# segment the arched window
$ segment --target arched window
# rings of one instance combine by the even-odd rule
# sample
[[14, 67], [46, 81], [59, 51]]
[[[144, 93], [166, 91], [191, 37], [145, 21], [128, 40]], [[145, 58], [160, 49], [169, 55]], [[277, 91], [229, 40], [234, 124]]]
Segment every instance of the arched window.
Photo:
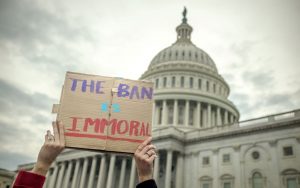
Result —
[[176, 79], [176, 77], [174, 75], [172, 78], [172, 87], [175, 87]]
[[157, 77], [155, 84], [155, 88], [158, 88], [159, 84], [159, 79]]
[[295, 169], [288, 169], [284, 170], [281, 174], [281, 176], [283, 180], [283, 186], [286, 188], [296, 188], [300, 187], [298, 185], [298, 181], [300, 178], [300, 171], [299, 171]]
[[167, 78], [165, 76], [163, 79], [163, 87], [166, 87], [167, 85]]
[[184, 87], [184, 77], [182, 75], [180, 83], [181, 87]]
[[209, 93], [210, 89], [209, 80], [208, 82], [207, 80], [206, 85], [206, 89]]
[[193, 88], [194, 83], [193, 82], [193, 77], [190, 77], [190, 88]]
[[261, 188], [265, 187], [263, 185], [263, 178], [261, 174], [262, 173], [256, 172], [252, 175], [252, 188]]

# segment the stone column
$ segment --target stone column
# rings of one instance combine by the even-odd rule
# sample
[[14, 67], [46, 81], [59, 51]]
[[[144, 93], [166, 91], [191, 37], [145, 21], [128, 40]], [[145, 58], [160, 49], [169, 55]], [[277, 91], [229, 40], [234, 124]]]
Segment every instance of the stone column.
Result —
[[104, 187], [105, 180], [106, 164], [106, 155], [103, 155], [101, 158], [101, 162], [99, 172], [97, 184], [97, 188], [101, 188]]
[[58, 177], [57, 184], [56, 182], [56, 187], [62, 187], [63, 178], [65, 171], [66, 163], [64, 162], [62, 162]]
[[116, 156], [115, 154], [111, 154], [110, 162], [109, 167], [108, 176], [107, 181], [106, 188], [112, 188], [113, 175], [115, 166]]
[[277, 140], [273, 140], [275, 141], [269, 141], [270, 148], [271, 152], [271, 160], [272, 166], [271, 164], [272, 172], [274, 173], [270, 173], [270, 174], [272, 178], [270, 187], [275, 187], [279, 185], [280, 185], [280, 181], [279, 170], [280, 169], [278, 161], [278, 156], [280, 156], [277, 151]]
[[230, 123], [233, 124], [234, 122], [234, 118], [233, 114], [230, 114]]
[[62, 187], [64, 188], [68, 188], [68, 186], [72, 170], [73, 166], [73, 162], [71, 159], [68, 164], [68, 166], [65, 178], [64, 177], [64, 182]]
[[159, 123], [159, 119], [160, 117], [159, 118], [160, 114], [160, 107], [157, 103], [156, 105], [155, 112], [155, 125], [158, 126], [160, 122]]
[[185, 126], [189, 126], [189, 102], [190, 101], [186, 100], [185, 107], [185, 119], [184, 117], [185, 123], [184, 121]]
[[196, 113], [196, 122], [195, 123], [196, 127], [200, 128], [201, 124], [201, 114], [200, 116], [201, 110], [201, 104], [198, 100], [197, 104]]
[[72, 186], [70, 187], [75, 188], [79, 186], [77, 186], [78, 180], [79, 171], [81, 160], [79, 159], [77, 159], [74, 172], [72, 182]]
[[59, 168], [57, 164], [55, 164], [54, 170], [51, 176], [51, 179], [49, 184], [49, 188], [55, 188], [55, 185], [58, 172], [58, 168]]
[[214, 188], [218, 188], [219, 186], [219, 168], [218, 153], [218, 149], [214, 149], [216, 150], [213, 150], [212, 162], [213, 176], [213, 186]]
[[177, 126], [178, 124], [178, 100], [177, 101], [175, 98], [174, 103], [173, 109], [174, 107], [173, 112], [173, 122], [174, 126]]
[[207, 117], [207, 109], [204, 109], [203, 107], [202, 112], [202, 119], [203, 117], [202, 123], [203, 123], [202, 127], [207, 128], [208, 127], [207, 120], [208, 122]]
[[228, 112], [225, 108], [224, 117], [224, 124], [228, 124]]
[[89, 159], [87, 156], [84, 160], [83, 168], [82, 171], [82, 175], [80, 181], [80, 188], [85, 188], [85, 184], [86, 180], [87, 171], [89, 160]]
[[156, 112], [156, 103], [154, 100], [153, 104], [152, 113], [152, 127], [154, 124], [157, 125], [156, 122], [156, 117], [157, 119]]
[[136, 170], [136, 166], [134, 158], [132, 158], [132, 162], [130, 175], [129, 188], [133, 188], [135, 186], [134, 183], [135, 185]]
[[93, 156], [92, 164], [90, 172], [88, 184], [88, 188], [92, 188], [94, 184], [95, 172], [97, 161], [97, 156]]
[[165, 184], [165, 188], [171, 188], [171, 176], [172, 158], [173, 152], [172, 150], [168, 150], [167, 153], [166, 171]]
[[49, 187], [50, 177], [51, 179], [50, 173], [50, 169], [49, 169], [46, 175], [46, 179], [44, 184], [43, 187], [44, 188], [48, 188]]
[[217, 107], [217, 125], [221, 125], [222, 123], [221, 118], [220, 107]]
[[207, 127], [211, 127], [211, 118], [212, 120], [211, 111], [211, 105], [209, 104], [207, 104]]
[[155, 158], [154, 165], [154, 170], [153, 177], [157, 183], [159, 179], [159, 151], [157, 151], [157, 157]]
[[167, 101], [165, 100], [163, 100], [162, 116], [162, 125], [167, 125]]
[[237, 145], [233, 147], [234, 151], [234, 155], [232, 161], [232, 162], [234, 166], [235, 182], [234, 181], [235, 187], [242, 187], [241, 180], [241, 168], [240, 163], [241, 165], [240, 154], [240, 145]]
[[119, 188], [123, 188], [124, 186], [125, 175], [126, 169], [126, 163], [127, 159], [125, 158], [122, 159], [121, 169], [119, 183]]
[[178, 154], [177, 158], [176, 167], [176, 181], [175, 179], [176, 183], [175, 184], [176, 188], [183, 188], [183, 154]]

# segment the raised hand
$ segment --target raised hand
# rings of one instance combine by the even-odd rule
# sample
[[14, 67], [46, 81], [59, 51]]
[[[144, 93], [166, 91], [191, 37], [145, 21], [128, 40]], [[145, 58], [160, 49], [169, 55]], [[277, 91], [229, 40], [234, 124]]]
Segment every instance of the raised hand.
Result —
[[50, 130], [48, 130], [46, 136], [45, 134], [45, 139], [44, 143], [39, 152], [38, 156], [37, 161], [32, 171], [34, 173], [45, 176], [52, 163], [56, 158], [63, 150], [65, 145], [64, 136], [64, 131], [62, 123], [54, 122], [52, 123], [54, 135], [51, 134]]
[[151, 144], [152, 137], [149, 137], [140, 145], [134, 154], [135, 159], [140, 183], [147, 180], [152, 179], [153, 173], [153, 162], [154, 160], [157, 156], [155, 150], [155, 146]]

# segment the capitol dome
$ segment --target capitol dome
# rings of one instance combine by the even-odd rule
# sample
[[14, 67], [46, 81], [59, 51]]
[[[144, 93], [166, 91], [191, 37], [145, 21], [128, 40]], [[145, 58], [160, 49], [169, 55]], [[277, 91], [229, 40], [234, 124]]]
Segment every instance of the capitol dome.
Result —
[[183, 130], [207, 128], [222, 126], [232, 125], [239, 120], [239, 112], [235, 106], [228, 98], [230, 91], [230, 87], [218, 72], [216, 65], [210, 56], [204, 51], [191, 42], [191, 35], [193, 28], [187, 23], [186, 10], [185, 10], [181, 24], [176, 27], [177, 37], [176, 41], [170, 46], [160, 51], [153, 59], [145, 72], [140, 79], [153, 81], [155, 83], [154, 98], [153, 127], [170, 126], [176, 126], [184, 129]]
[[166, 48], [159, 52], [153, 59], [150, 64], [149, 68], [156, 65], [172, 61], [172, 62], [181, 61], [186, 61], [194, 63], [199, 63], [199, 64], [212, 70], [217, 72], [217, 69], [215, 64], [211, 57], [204, 51], [192, 43], [191, 39], [192, 27], [188, 24], [186, 19], [183, 19], [183, 21], [181, 25], [180, 25], [176, 28], [177, 34], [177, 41], [169, 47]]

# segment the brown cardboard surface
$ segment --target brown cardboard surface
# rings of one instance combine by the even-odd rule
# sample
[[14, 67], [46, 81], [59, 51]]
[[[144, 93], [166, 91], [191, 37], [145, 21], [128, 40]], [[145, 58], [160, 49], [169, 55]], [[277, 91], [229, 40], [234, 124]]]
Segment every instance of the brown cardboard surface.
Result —
[[118, 152], [133, 153], [141, 142], [151, 135], [152, 125], [152, 108], [153, 98], [152, 100], [153, 83], [149, 82], [129, 80], [125, 79], [84, 74], [79, 73], [67, 72], [66, 77], [61, 96], [61, 100], [59, 105], [54, 105], [54, 112], [58, 112], [56, 119], [62, 121], [65, 127], [65, 137], [66, 147], [99, 150], [104, 150]]

